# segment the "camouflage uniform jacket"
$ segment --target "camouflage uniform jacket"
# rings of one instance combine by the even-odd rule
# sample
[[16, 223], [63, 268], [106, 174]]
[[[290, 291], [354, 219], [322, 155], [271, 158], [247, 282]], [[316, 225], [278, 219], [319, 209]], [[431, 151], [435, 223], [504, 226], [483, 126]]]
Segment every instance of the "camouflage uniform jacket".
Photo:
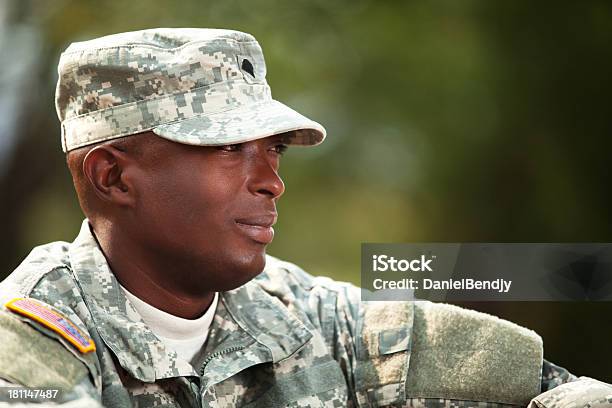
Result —
[[[0, 301], [16, 297], [30, 297], [44, 302], [68, 318], [95, 341], [96, 352], [81, 354], [60, 338], [56, 338], [88, 368], [89, 379], [68, 396], [90, 402], [94, 400], [111, 407], [201, 407], [276, 407], [280, 406], [325, 407], [364, 406], [473, 407], [524, 406], [539, 393], [576, 378], [546, 362], [542, 378], [541, 342], [534, 333], [508, 322], [486, 315], [451, 306], [422, 302], [360, 302], [358, 288], [323, 278], [313, 278], [295, 266], [269, 257], [265, 270], [260, 276], [241, 287], [221, 294], [207, 342], [192, 362], [182, 361], [152, 333], [125, 297], [85, 221], [79, 235], [73, 243], [57, 242], [35, 248], [22, 264], [0, 285]], [[565, 386], [581, 384], [580, 392], [593, 386], [585, 379], [558, 386], [564, 393], [544, 396], [551, 405], [531, 403], [533, 407], [562, 406], [564, 397], [574, 398], [575, 389]], [[464, 330], [461, 336], [452, 331], [451, 326]], [[444, 324], [451, 316], [452, 325]], [[483, 329], [488, 323], [494, 330]]]

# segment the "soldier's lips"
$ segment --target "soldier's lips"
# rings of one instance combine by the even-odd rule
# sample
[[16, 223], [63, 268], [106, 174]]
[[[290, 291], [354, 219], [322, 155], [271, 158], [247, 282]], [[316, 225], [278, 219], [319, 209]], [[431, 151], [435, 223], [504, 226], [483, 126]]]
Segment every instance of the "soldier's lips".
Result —
[[262, 244], [268, 244], [272, 242], [274, 235], [274, 230], [272, 226], [275, 224], [277, 217], [276, 212], [268, 215], [255, 216], [247, 218], [237, 219], [235, 221], [240, 231], [245, 235], [255, 241]]

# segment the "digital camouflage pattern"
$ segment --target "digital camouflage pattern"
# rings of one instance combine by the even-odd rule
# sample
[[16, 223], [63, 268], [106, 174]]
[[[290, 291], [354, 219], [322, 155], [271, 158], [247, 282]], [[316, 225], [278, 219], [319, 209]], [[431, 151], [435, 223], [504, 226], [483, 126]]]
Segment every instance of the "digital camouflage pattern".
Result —
[[590, 378], [584, 377], [579, 381], [562, 384], [555, 388], [540, 395], [533, 399], [528, 408], [538, 408], [561, 407], [573, 408], [576, 407], [601, 408], [607, 408], [612, 406], [612, 387], [608, 384]]
[[563, 368], [551, 363], [547, 363], [543, 368], [542, 375], [542, 382], [541, 391], [544, 392], [552, 389], [562, 384], [573, 381], [577, 380], [577, 377], [573, 375]]
[[[75, 401], [94, 400], [111, 407], [148, 407], [161, 406], [202, 407], [337, 407], [370, 406], [421, 407], [491, 407], [524, 406], [537, 394], [517, 396], [523, 403], [498, 401], [494, 397], [478, 400], [448, 399], [448, 389], [440, 389], [437, 396], [408, 395], [406, 391], [415, 321], [420, 315], [414, 313], [420, 302], [360, 302], [358, 288], [324, 278], [313, 278], [295, 266], [269, 257], [265, 271], [255, 279], [241, 287], [221, 294], [206, 344], [191, 362], [183, 361], [150, 331], [122, 292], [85, 220], [79, 235], [73, 243], [57, 242], [35, 248], [25, 261], [0, 285], [0, 298], [2, 302], [15, 297], [31, 297], [46, 303], [68, 318], [95, 341], [97, 351], [83, 355], [59, 336], [53, 337], [83, 363], [89, 374], [87, 386], [79, 385], [71, 395]], [[550, 387], [554, 381], [576, 380], [564, 370], [544, 362], [544, 377], [541, 387]], [[594, 385], [581, 379], [564, 384], [564, 393], [575, 388], [587, 393]], [[476, 312], [458, 311], [458, 317], [465, 319]], [[500, 365], [496, 371], [512, 376], [507, 367]], [[422, 311], [435, 310], [435, 304], [426, 303]], [[20, 365], [23, 360], [18, 356], [11, 364]]]
[[62, 125], [62, 145], [64, 152], [83, 146], [150, 130], [162, 137], [181, 143], [199, 145], [223, 145], [244, 142], [290, 131], [297, 131], [287, 135], [287, 144], [310, 145], [321, 143], [325, 137], [325, 129], [319, 124], [301, 115], [283, 104], [272, 99], [270, 88], [266, 81], [266, 67], [261, 47], [251, 34], [228, 30], [191, 28], [162, 28], [116, 34], [72, 44], [61, 55], [58, 67], [59, 77], [56, 92], [56, 110]]
[[[96, 352], [81, 354], [61, 336], [20, 316], [17, 322], [32, 326], [28, 333], [8, 336], [16, 352], [5, 353], [0, 365], [0, 385], [31, 386], [47, 381], [67, 382], [62, 370], [32, 370], [28, 345], [52, 342], [56, 347], [38, 347], [39, 363], [46, 357], [52, 367], [63, 367], [54, 359], [62, 359], [74, 372], [60, 402], [77, 407], [101, 405], [109, 407], [378, 407], [497, 407], [524, 406], [542, 391], [541, 399], [531, 401], [539, 407], [560, 407], [572, 398], [597, 393], [597, 402], [608, 385], [577, 379], [562, 369], [541, 360], [541, 339], [524, 328], [475, 312], [427, 302], [360, 302], [360, 289], [325, 278], [314, 278], [295, 266], [268, 256], [265, 270], [255, 279], [234, 290], [221, 293], [207, 341], [192, 361], [184, 361], [153, 334], [123, 293], [92, 233], [86, 219], [74, 243], [57, 242], [35, 248], [25, 261], [0, 285], [0, 305], [16, 297], [35, 298], [62, 314], [95, 342]], [[308, 145], [320, 143], [326, 135], [323, 127], [274, 100], [265, 79], [266, 69], [261, 47], [251, 35], [229, 30], [193, 29], [155, 29], [113, 35], [71, 45], [61, 56], [55, 106], [62, 125], [63, 151], [150, 130], [160, 136], [183, 144], [208, 145], [239, 143], [289, 131], [285, 143]], [[469, 332], [436, 331], [441, 321], [465, 324]], [[417, 377], [425, 372], [432, 374], [435, 381]], [[509, 348], [506, 335], [517, 341]], [[18, 402], [0, 399], [0, 405]], [[485, 382], [493, 387], [478, 387]]]

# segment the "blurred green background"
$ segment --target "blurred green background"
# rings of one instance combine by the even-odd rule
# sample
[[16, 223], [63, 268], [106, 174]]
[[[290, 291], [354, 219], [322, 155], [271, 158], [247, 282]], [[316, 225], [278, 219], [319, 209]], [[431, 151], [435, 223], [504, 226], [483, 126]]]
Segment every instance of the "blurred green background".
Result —
[[[59, 125], [52, 105], [59, 53], [71, 42], [123, 31], [165, 26], [233, 28], [255, 34], [264, 49], [273, 96], [327, 126], [328, 140], [317, 149], [290, 149], [283, 160], [282, 173], [288, 189], [279, 206], [280, 218], [270, 253], [298, 264], [311, 273], [359, 283], [359, 255], [361, 242], [612, 242], [612, 193], [610, 186], [612, 131], [610, 100], [612, 93], [612, 1], [435, 1], [337, 0], [167, 1], [3, 0], [0, 4], [0, 215], [1, 219], [0, 278], [6, 276], [35, 245], [56, 240], [73, 240], [82, 218], [60, 147]], [[546, 358], [575, 372], [612, 382], [612, 302], [557, 303], [463, 303], [537, 330], [544, 337]]]

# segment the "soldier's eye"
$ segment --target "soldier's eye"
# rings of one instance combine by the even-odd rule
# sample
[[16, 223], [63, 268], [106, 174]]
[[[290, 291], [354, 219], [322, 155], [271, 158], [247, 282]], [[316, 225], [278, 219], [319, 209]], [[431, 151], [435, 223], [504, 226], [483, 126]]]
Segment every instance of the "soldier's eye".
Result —
[[273, 149], [277, 154], [282, 155], [285, 153], [288, 148], [288, 146], [284, 144], [278, 144], [273, 147]]

